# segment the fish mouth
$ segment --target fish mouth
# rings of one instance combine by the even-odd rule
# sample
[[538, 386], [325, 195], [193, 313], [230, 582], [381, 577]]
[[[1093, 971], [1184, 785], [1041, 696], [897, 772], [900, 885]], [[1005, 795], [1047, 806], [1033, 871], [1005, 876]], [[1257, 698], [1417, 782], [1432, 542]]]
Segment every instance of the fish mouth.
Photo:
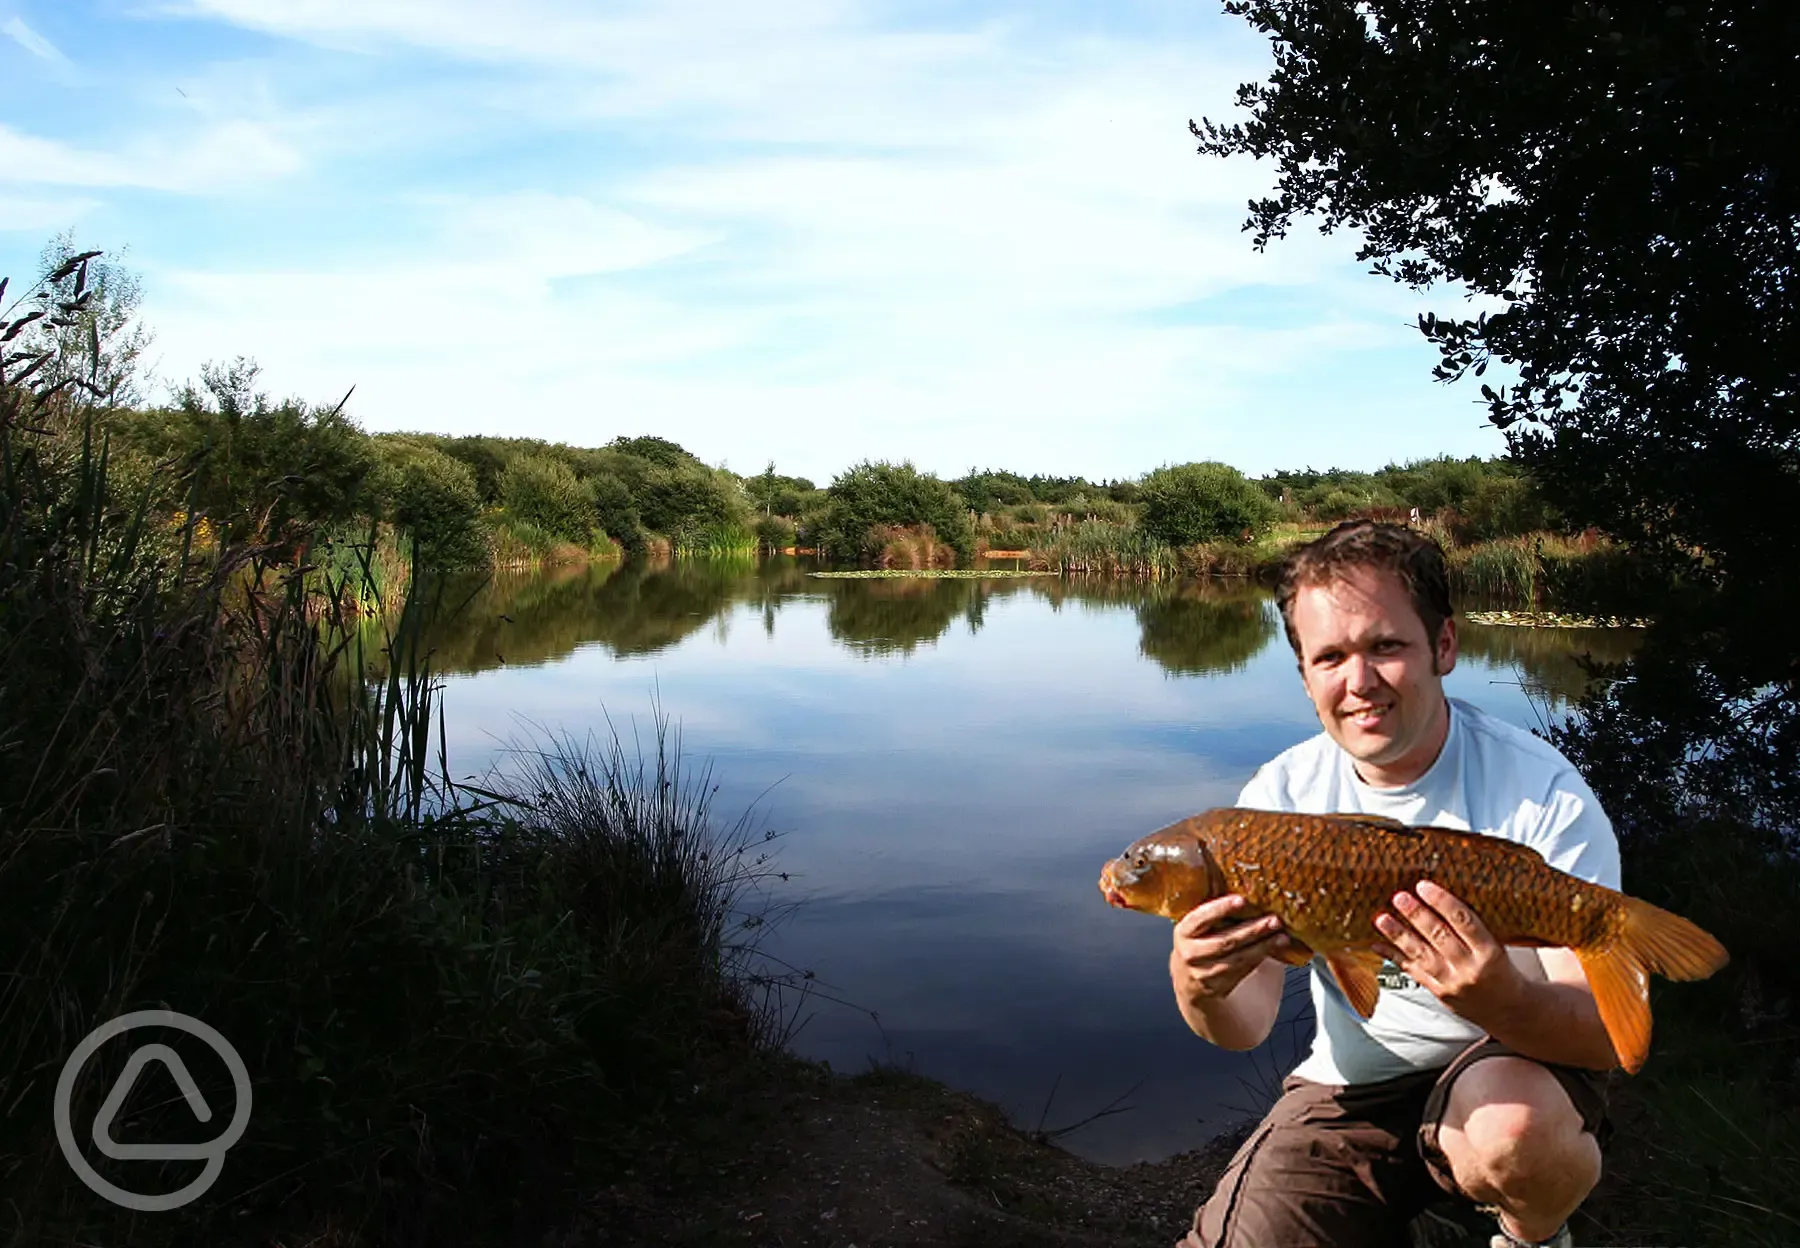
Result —
[[1132, 908], [1129, 900], [1120, 887], [1120, 883], [1134, 883], [1137, 873], [1115, 860], [1106, 864], [1099, 878], [1099, 888], [1108, 904], [1117, 908], [1128, 909]]

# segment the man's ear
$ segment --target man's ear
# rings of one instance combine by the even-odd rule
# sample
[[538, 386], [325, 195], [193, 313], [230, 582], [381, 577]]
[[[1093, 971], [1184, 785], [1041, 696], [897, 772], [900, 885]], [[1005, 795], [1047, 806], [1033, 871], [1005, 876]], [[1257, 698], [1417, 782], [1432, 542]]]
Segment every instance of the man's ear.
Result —
[[1456, 622], [1453, 616], [1445, 619], [1441, 625], [1439, 637], [1433, 653], [1434, 674], [1440, 676], [1449, 674], [1454, 668], [1459, 652], [1459, 642]]

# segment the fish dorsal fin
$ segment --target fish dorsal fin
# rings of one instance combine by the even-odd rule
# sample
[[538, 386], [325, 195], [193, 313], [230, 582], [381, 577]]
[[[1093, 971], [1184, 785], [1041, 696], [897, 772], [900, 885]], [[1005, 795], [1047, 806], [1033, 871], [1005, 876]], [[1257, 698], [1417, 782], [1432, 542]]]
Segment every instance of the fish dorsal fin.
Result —
[[1406, 829], [1406, 825], [1390, 817], [1358, 812], [1339, 812], [1330, 817], [1372, 825], [1398, 829]]
[[1439, 838], [1452, 838], [1480, 844], [1485, 852], [1521, 854], [1538, 863], [1544, 862], [1540, 852], [1528, 845], [1496, 835], [1429, 825], [1414, 826], [1403, 824], [1388, 817], [1356, 813], [1342, 813], [1330, 817], [1355, 823], [1370, 829], [1419, 837], [1429, 835]]
[[1544, 861], [1542, 854], [1532, 846], [1497, 835], [1456, 829], [1428, 826], [1414, 830], [1443, 838], [1454, 838], [1481, 845], [1486, 852], [1519, 854], [1527, 857], [1532, 861], [1541, 865]]
[[1340, 949], [1324, 956], [1341, 991], [1360, 1016], [1366, 1019], [1373, 1014], [1380, 990], [1377, 974], [1383, 963], [1382, 958], [1371, 951]]
[[1418, 830], [1389, 817], [1362, 813], [1337, 813], [1330, 816], [1332, 818], [1356, 823], [1372, 829], [1418, 836]]

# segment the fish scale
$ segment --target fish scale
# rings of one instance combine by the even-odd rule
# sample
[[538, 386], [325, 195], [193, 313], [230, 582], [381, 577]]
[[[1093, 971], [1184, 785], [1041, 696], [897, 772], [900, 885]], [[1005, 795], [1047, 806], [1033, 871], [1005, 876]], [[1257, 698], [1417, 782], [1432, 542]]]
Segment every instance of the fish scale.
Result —
[[1289, 946], [1276, 955], [1295, 966], [1322, 955], [1351, 1005], [1365, 1018], [1372, 1014], [1379, 994], [1376, 913], [1391, 909], [1392, 897], [1428, 878], [1464, 903], [1503, 945], [1567, 947], [1577, 954], [1622, 1067], [1634, 1073], [1647, 1057], [1650, 1036], [1649, 973], [1679, 980], [1705, 979], [1726, 964], [1727, 952], [1714, 938], [1688, 921], [1646, 902], [1554, 869], [1532, 848], [1494, 836], [1437, 827], [1411, 827], [1379, 816], [1258, 811], [1235, 807], [1212, 809], [1146, 836], [1104, 867], [1099, 884], [1109, 903], [1178, 920], [1209, 898], [1235, 893], [1246, 899], [1236, 922], [1277, 915], [1289, 936]]
[[[1212, 835], [1221, 848], [1213, 851], [1230, 892], [1242, 894], [1250, 905], [1245, 917], [1279, 913], [1288, 929], [1311, 945], [1315, 936], [1332, 945], [1381, 941], [1372, 919], [1400, 891], [1413, 889], [1421, 879], [1456, 878], [1463, 888], [1449, 890], [1476, 911], [1499, 941], [1572, 946], [1602, 939], [1606, 907], [1586, 904], [1578, 878], [1554, 871], [1534, 852], [1496, 854], [1491, 846], [1498, 838], [1435, 828], [1416, 828], [1371, 818], [1352, 820], [1246, 811], [1231, 822], [1230, 836]], [[1201, 825], [1191, 830], [1198, 839], [1208, 836], [1202, 816], [1173, 826]], [[1346, 836], [1344, 822], [1366, 823], [1371, 833]]]

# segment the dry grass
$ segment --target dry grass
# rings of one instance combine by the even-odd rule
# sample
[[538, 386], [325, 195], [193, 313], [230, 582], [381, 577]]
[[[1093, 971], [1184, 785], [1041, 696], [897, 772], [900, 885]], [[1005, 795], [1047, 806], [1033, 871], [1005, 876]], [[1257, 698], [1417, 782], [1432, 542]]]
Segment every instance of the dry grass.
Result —
[[876, 548], [875, 567], [882, 570], [897, 569], [913, 570], [955, 568], [957, 559], [955, 549], [940, 540], [930, 525], [912, 527], [876, 526], [871, 530], [871, 542]]

